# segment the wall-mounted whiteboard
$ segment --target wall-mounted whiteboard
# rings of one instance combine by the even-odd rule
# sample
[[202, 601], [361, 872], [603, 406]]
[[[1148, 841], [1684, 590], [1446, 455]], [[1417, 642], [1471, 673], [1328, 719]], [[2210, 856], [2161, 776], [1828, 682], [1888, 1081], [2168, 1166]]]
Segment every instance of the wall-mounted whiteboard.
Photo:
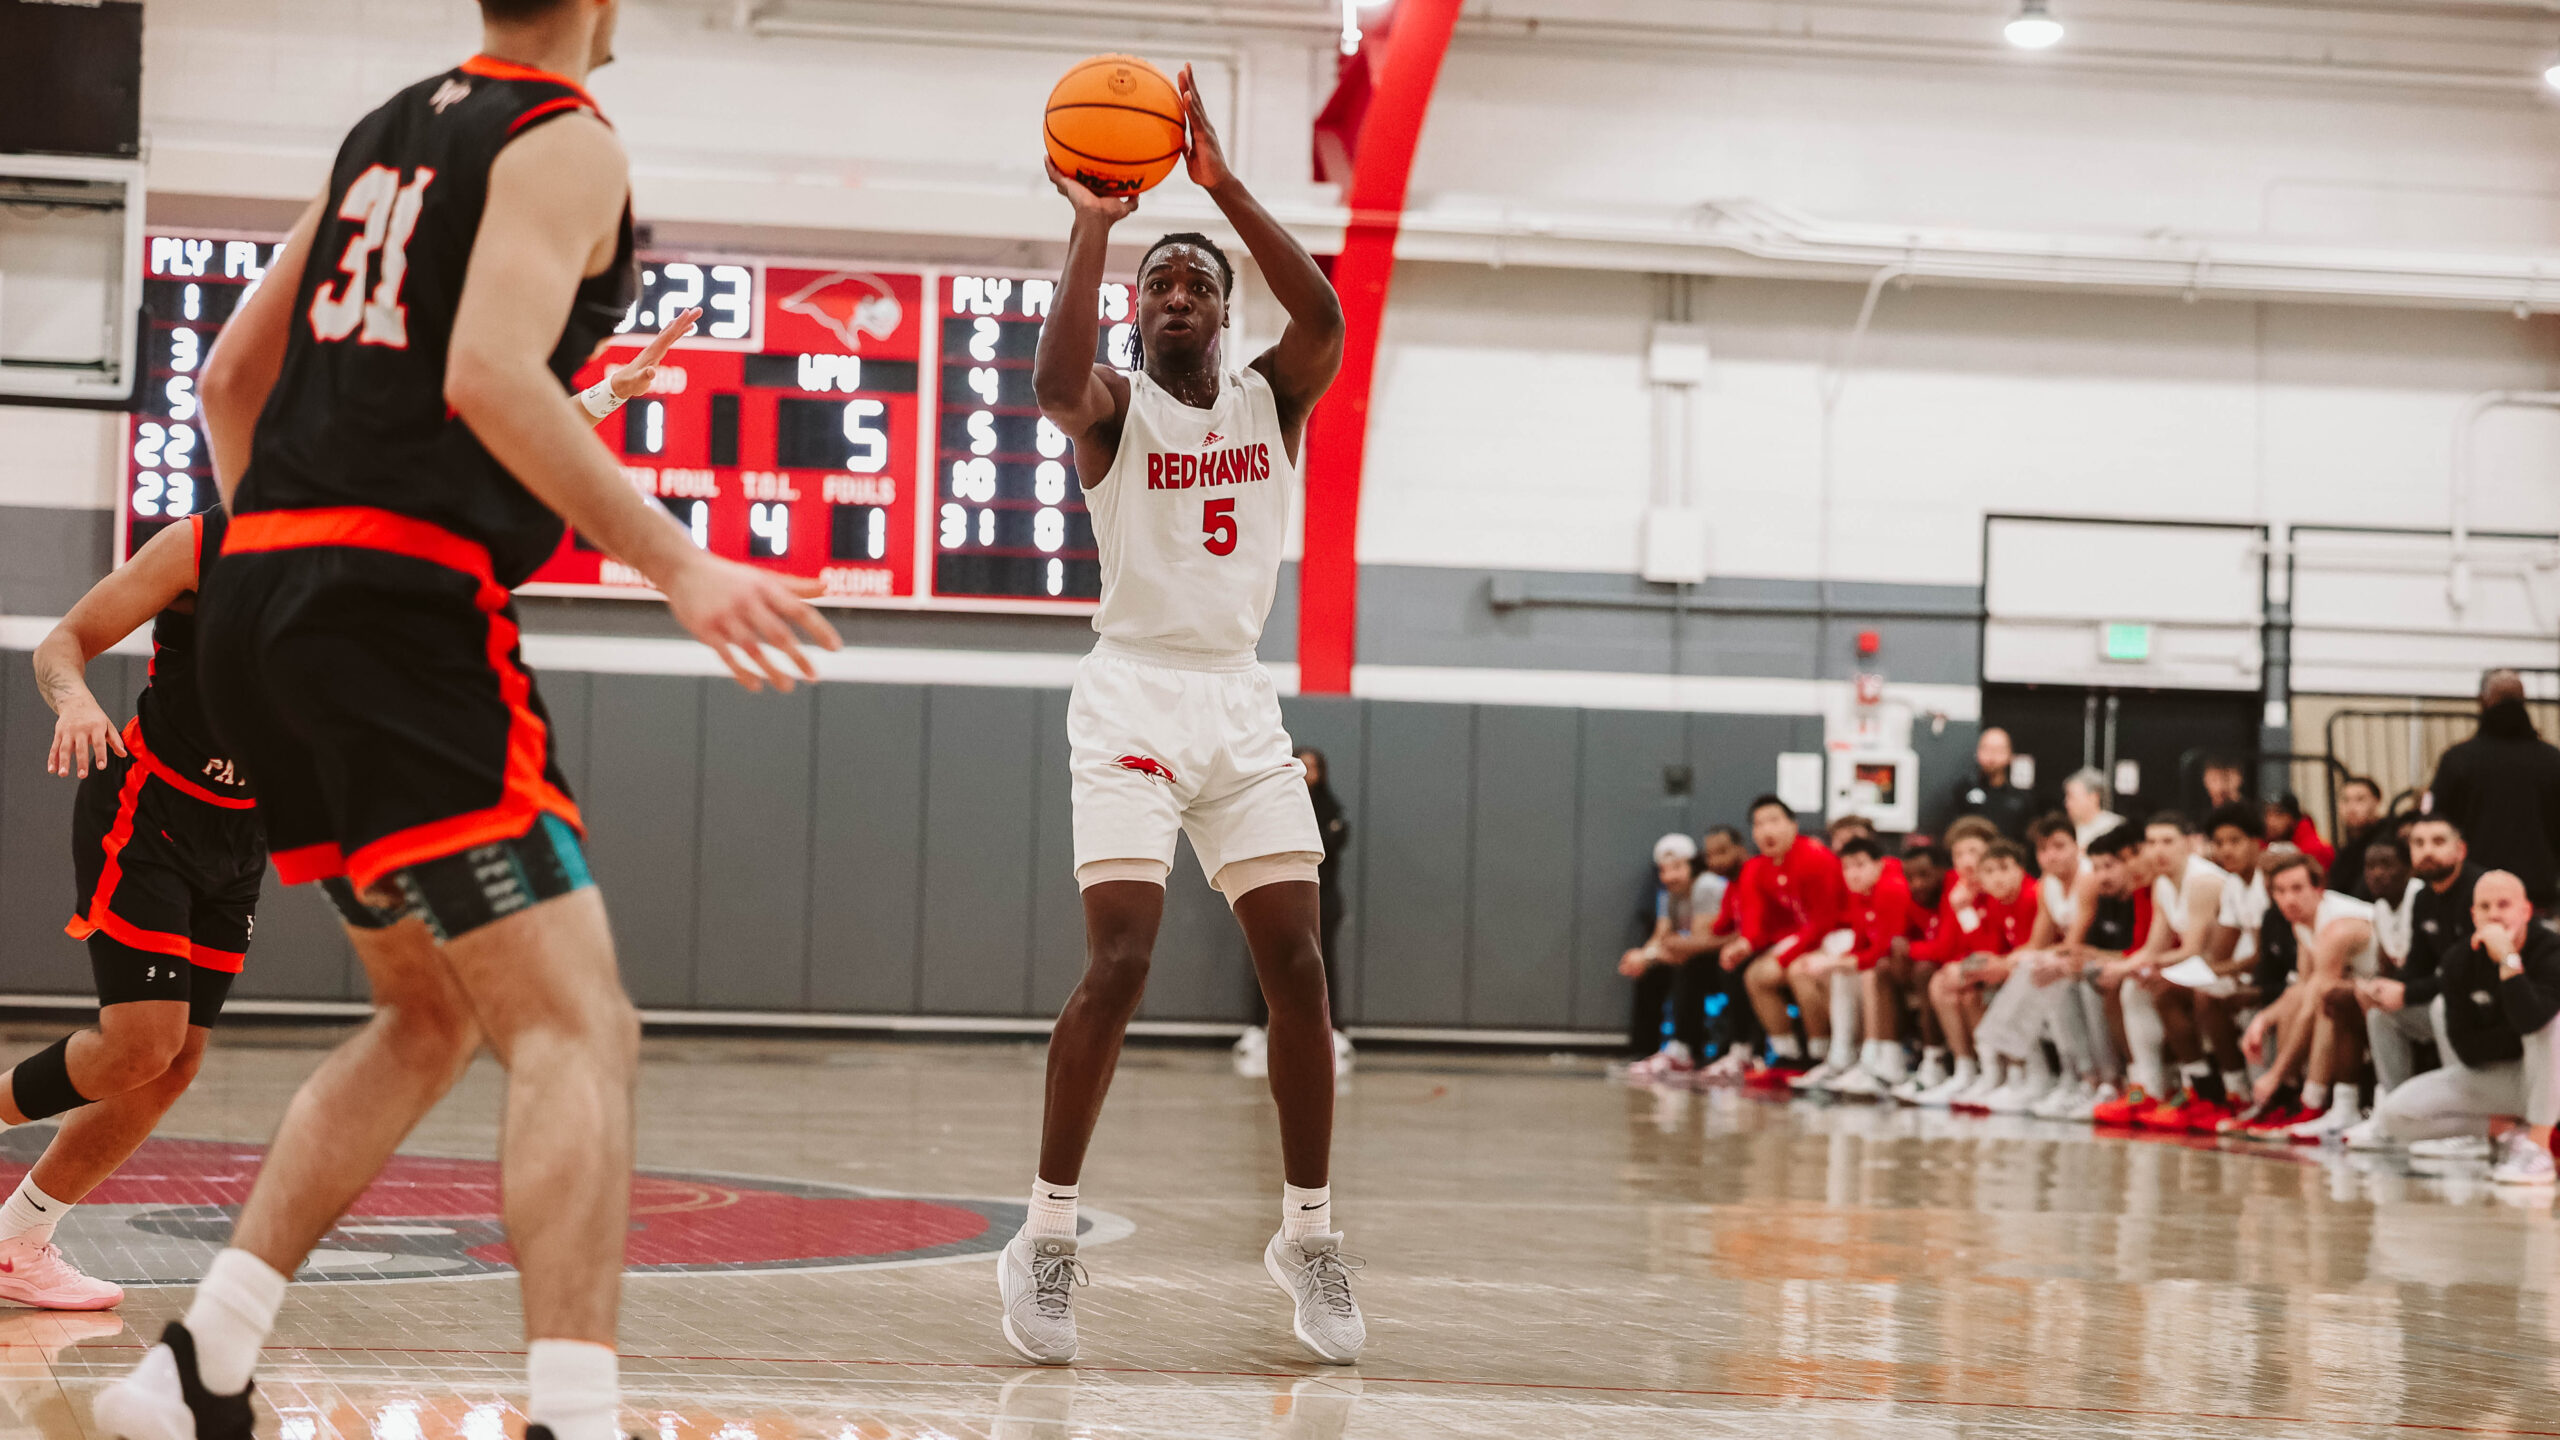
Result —
[[[2267, 558], [2265, 533], [2255, 525], [2127, 523], [2029, 517], [1992, 517], [1986, 533], [1984, 679], [1990, 682], [2252, 691], [2261, 687]], [[2109, 658], [2109, 626], [2145, 627], [2140, 658]]]

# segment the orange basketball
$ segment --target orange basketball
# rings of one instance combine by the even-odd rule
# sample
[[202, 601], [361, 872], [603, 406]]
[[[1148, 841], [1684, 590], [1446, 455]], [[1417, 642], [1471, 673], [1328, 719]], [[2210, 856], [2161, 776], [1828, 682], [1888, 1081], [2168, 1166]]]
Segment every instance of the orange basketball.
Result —
[[1048, 154], [1059, 168], [1099, 195], [1131, 195], [1150, 189], [1167, 176], [1181, 158], [1185, 135], [1184, 110], [1173, 81], [1145, 60], [1125, 55], [1102, 55], [1080, 62], [1061, 79], [1048, 100], [1044, 129]]

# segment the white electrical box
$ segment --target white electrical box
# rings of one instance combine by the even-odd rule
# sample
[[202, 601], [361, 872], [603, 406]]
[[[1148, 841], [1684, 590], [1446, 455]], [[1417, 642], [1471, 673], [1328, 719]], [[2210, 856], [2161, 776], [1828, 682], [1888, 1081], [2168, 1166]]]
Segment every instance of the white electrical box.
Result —
[[1688, 507], [1654, 507], [1645, 514], [1642, 537], [1641, 573], [1644, 579], [1653, 583], [1676, 584], [1699, 583], [1709, 576], [1710, 531], [1704, 511]]

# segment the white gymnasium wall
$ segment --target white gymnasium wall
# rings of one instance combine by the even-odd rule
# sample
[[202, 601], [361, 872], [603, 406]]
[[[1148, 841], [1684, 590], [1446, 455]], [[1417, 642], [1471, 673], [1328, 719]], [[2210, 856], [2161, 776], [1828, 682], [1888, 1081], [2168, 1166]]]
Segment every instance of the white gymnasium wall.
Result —
[[[2560, 383], [2555, 322], [2505, 314], [1918, 286], [1886, 289], [1828, 427], [1820, 398], [1861, 299], [1855, 284], [1721, 277], [1695, 291], [1715, 359], [1697, 414], [1695, 467], [1721, 573], [1976, 583], [1985, 510], [2441, 527], [2453, 419], [2468, 393]], [[1416, 171], [1416, 206], [1427, 216], [1617, 216], [1650, 226], [1719, 200], [1770, 203], [1828, 220], [2066, 236], [2186, 235], [2511, 253], [2560, 234], [2560, 113], [2531, 96], [2011, 64], [1957, 66], [1702, 52], [1601, 53], [1463, 38], [1450, 57]], [[893, 43], [738, 33], [728, 4], [628, 0], [620, 61], [595, 86], [632, 147], [639, 208], [671, 232], [979, 263], [1047, 263], [1064, 223], [1032, 145], [1038, 100], [1065, 58], [1097, 48], [1089, 34], [1018, 21], [1004, 43]], [[1370, 563], [1630, 571], [1652, 476], [1642, 350], [1656, 289], [1637, 272], [1413, 261], [1400, 268], [1381, 361], [1361, 550]], [[155, 201], [191, 217], [311, 195], [339, 131], [379, 96], [469, 49], [476, 29], [468, 0], [151, 0], [146, 103]], [[1193, 55], [1257, 185], [1323, 245], [1332, 195], [1306, 178], [1307, 121], [1330, 81], [1322, 35], [1263, 30], [1134, 44], [1165, 62]], [[0, 409], [0, 505], [103, 506], [111, 501], [113, 425], [68, 412]], [[2483, 427], [2475, 525], [2560, 530], [2560, 416], [2516, 412]], [[1142, 229], [1205, 217], [1204, 200], [1179, 179], [1151, 198]]]

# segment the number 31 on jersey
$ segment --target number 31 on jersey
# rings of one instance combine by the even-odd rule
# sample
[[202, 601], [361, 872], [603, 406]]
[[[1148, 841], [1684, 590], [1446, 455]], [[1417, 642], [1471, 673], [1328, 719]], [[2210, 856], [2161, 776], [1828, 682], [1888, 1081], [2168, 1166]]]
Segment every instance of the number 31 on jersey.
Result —
[[[416, 227], [426, 192], [437, 172], [422, 166], [404, 183], [395, 169], [375, 164], [348, 186], [337, 213], [338, 219], [362, 223], [363, 229], [349, 240], [338, 265], [347, 279], [322, 285], [315, 291], [309, 314], [314, 336], [322, 342], [338, 342], [359, 331], [358, 343], [405, 350], [408, 340], [400, 291], [407, 277], [406, 247]], [[367, 293], [368, 271], [376, 271], [369, 299]], [[378, 272], [372, 262], [379, 253]]]

